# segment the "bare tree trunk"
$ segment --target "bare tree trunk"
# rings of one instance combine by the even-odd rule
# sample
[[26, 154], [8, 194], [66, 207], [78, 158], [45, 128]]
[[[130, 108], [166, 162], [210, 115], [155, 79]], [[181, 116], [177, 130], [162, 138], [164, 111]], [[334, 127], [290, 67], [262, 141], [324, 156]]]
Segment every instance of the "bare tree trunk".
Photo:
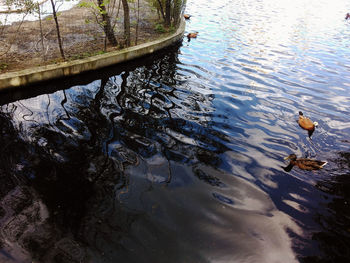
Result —
[[140, 11], [139, 13], [140, 9], [140, 0], [137, 0], [137, 15], [136, 28], [136, 32], [135, 45], [139, 44], [138, 43], [139, 26], [139, 15]]
[[164, 10], [162, 4], [160, 0], [157, 0], [160, 8], [160, 11], [165, 22], [166, 18], [164, 12]]
[[65, 57], [63, 49], [62, 42], [60, 34], [60, 30], [57, 17], [57, 13], [56, 12], [54, 0], [50, 0], [51, 2], [53, 14], [54, 20], [55, 20], [56, 28], [57, 35], [59, 47], [61, 55], [61, 56], [65, 61]]
[[103, 0], [97, 0], [98, 4], [101, 9], [101, 11], [100, 13], [102, 18], [104, 31], [106, 36], [109, 41], [113, 46], [117, 46], [118, 44], [116, 37], [115, 37], [113, 29], [111, 25], [110, 19], [106, 10], [105, 3], [104, 5]]
[[129, 47], [130, 45], [130, 13], [128, 4], [127, 0], [122, 0], [123, 7], [124, 13], [124, 35], [126, 42], [126, 46]]
[[166, 0], [166, 4], [165, 17], [165, 26], [168, 27], [171, 25], [171, 0]]
[[116, 27], [119, 16], [119, 14], [121, 6], [121, 0], [118, 1], [118, 7], [115, 15], [114, 16], [113, 11], [115, 8], [115, 4], [117, 0], [114, 0], [114, 4], [112, 9], [112, 13], [113, 15], [114, 21], [112, 25], [112, 27], [113, 31], [115, 27]]
[[120, 10], [121, 4], [121, 0], [119, 0], [117, 12], [116, 16], [118, 19]]
[[176, 28], [177, 27], [180, 21], [180, 17], [181, 11], [183, 4], [183, 0], [176, 0], [174, 1], [173, 10], [172, 18], [173, 20], [173, 24]]
[[42, 26], [41, 11], [39, 2], [37, 6], [38, 8], [39, 21], [40, 31], [41, 42], [42, 50], [43, 59], [45, 62], [46, 58], [44, 48], [44, 38], [43, 33]]

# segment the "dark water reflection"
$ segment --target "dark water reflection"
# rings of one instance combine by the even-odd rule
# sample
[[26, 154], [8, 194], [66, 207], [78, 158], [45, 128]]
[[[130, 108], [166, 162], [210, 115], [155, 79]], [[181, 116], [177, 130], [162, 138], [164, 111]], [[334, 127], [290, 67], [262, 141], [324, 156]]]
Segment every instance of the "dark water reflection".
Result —
[[[0, 146], [0, 262], [29, 262], [33, 259], [43, 262], [325, 262], [347, 262], [350, 257], [349, 180], [350, 87], [349, 42], [350, 26], [344, 19], [345, 10], [350, 8], [348, 1], [337, 0], [331, 5], [326, 1], [228, 1], [189, 1], [187, 11], [193, 15], [186, 29], [200, 32], [198, 38], [174, 47], [159, 55], [136, 63], [106, 70], [75, 80], [47, 83], [33, 93], [2, 94], [0, 120], [1, 127]], [[325, 169], [317, 172], [306, 172], [296, 169], [285, 173], [283, 157], [293, 152], [303, 156], [329, 161]], [[298, 127], [296, 120], [299, 109], [320, 124], [310, 141], [306, 132]], [[50, 88], [50, 93], [39, 95], [43, 88]]]

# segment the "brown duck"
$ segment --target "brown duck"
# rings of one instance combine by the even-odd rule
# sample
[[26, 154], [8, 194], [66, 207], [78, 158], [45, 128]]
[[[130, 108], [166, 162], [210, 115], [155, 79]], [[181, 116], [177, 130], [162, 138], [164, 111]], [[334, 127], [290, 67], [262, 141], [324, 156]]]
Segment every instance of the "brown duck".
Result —
[[288, 166], [282, 168], [287, 172], [291, 171], [292, 169], [295, 165], [299, 167], [300, 169], [305, 170], [311, 171], [312, 170], [318, 170], [323, 168], [327, 163], [328, 162], [304, 158], [296, 158], [298, 157], [294, 154], [290, 154], [289, 156], [284, 158], [286, 160], [290, 159], [290, 162]]
[[191, 15], [188, 14], [184, 14], [184, 17], [186, 20], [190, 19]]
[[198, 34], [198, 32], [194, 32], [187, 34], [188, 41], [189, 40], [192, 38], [196, 38]]
[[312, 122], [309, 118], [305, 117], [301, 111], [299, 111], [299, 116], [298, 123], [300, 127], [308, 131], [308, 134], [310, 138], [313, 133], [315, 129], [315, 127], [319, 124], [316, 122]]

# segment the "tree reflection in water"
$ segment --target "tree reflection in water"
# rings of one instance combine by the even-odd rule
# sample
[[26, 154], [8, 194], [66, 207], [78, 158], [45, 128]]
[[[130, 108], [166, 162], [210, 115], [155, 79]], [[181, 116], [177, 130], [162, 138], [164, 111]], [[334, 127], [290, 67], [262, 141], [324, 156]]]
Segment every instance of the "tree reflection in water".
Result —
[[[129, 235], [129, 231], [134, 221], [145, 213], [129, 210], [119, 205], [118, 196], [128, 190], [128, 177], [124, 172], [128, 166], [138, 164], [140, 158], [149, 159], [159, 155], [166, 157], [168, 167], [162, 170], [163, 179], [157, 182], [167, 185], [172, 179], [170, 162], [189, 163], [204, 162], [214, 167], [219, 164], [218, 154], [227, 150], [222, 141], [228, 141], [227, 136], [211, 129], [208, 125], [211, 111], [211, 96], [184, 90], [180, 92], [176, 89], [176, 83], [181, 81], [176, 73], [176, 52], [170, 52], [165, 57], [154, 63], [121, 74], [121, 79], [117, 76], [96, 81], [87, 89], [68, 90], [58, 91], [50, 95], [44, 95], [33, 101], [40, 105], [39, 110], [31, 109], [31, 103], [17, 102], [2, 106], [0, 116], [1, 135], [0, 140], [1, 149], [0, 156], [0, 223], [1, 227], [0, 246], [0, 261], [5, 262], [30, 261], [31, 258], [44, 262], [84, 262], [88, 259], [106, 257], [111, 263], [116, 253], [126, 249], [121, 240]], [[205, 174], [198, 167], [194, 174], [201, 180], [218, 186], [222, 184], [219, 178]], [[190, 119], [181, 109], [181, 103], [192, 109]]]

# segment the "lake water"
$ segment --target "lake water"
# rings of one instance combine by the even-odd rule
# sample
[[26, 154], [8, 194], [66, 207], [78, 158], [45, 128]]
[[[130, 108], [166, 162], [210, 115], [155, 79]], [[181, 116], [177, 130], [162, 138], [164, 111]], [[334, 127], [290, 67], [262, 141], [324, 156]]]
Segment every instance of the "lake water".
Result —
[[[180, 46], [175, 46], [155, 56], [80, 77], [46, 84], [33, 93], [4, 94], [1, 99], [0, 208], [0, 262], [30, 262], [30, 258], [46, 262], [349, 262], [350, 250], [350, 21], [345, 20], [345, 14], [350, 11], [350, 1], [342, 0], [251, 0], [193, 1], [189, 0], [185, 12], [193, 15], [186, 25], [186, 32], [199, 31], [198, 37], [189, 41], [185, 38]], [[318, 171], [305, 171], [295, 167], [288, 173], [281, 168], [289, 164], [283, 158], [293, 153], [298, 156], [327, 161], [325, 168]], [[299, 110], [319, 124], [311, 138], [297, 124]]]

